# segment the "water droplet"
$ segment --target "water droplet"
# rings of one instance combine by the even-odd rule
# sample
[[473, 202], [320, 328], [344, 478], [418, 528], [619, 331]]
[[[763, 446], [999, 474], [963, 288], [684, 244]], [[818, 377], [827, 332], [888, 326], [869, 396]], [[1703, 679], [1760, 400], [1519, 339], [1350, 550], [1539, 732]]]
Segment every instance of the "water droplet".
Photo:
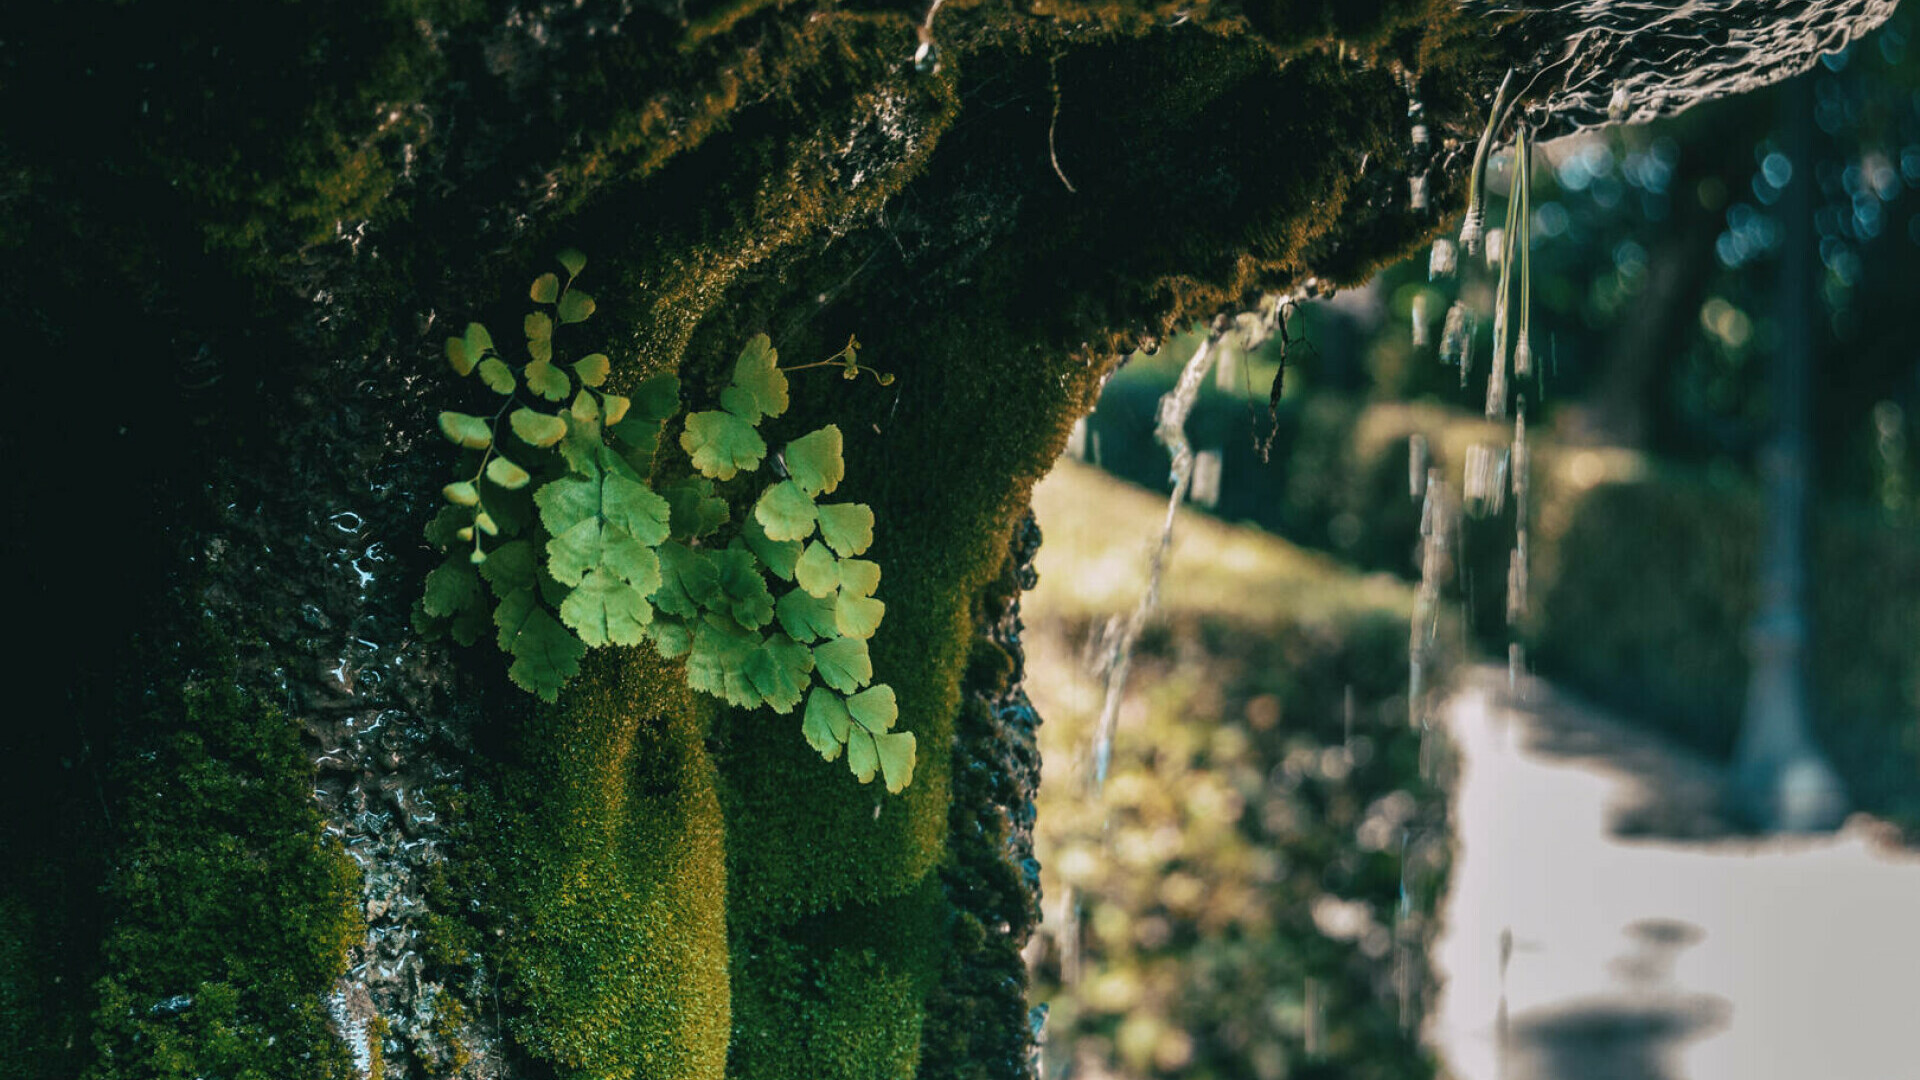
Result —
[[1450, 306], [1445, 318], [1440, 349], [1440, 358], [1443, 363], [1461, 366], [1463, 381], [1471, 366], [1471, 356], [1476, 318], [1470, 307], [1463, 301], [1457, 301]]
[[1499, 514], [1504, 507], [1507, 485], [1508, 455], [1505, 447], [1497, 448], [1484, 443], [1477, 443], [1469, 448], [1466, 459], [1464, 489], [1464, 507], [1469, 516], [1480, 518]]

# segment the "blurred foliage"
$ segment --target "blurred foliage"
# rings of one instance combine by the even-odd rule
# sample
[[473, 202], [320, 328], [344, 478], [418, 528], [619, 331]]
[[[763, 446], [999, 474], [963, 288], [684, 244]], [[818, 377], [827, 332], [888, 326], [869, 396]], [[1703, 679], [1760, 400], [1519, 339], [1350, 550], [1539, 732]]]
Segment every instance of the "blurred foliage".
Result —
[[[1748, 676], [1744, 635], [1756, 608], [1761, 515], [1759, 494], [1750, 486], [1669, 469], [1571, 491], [1550, 503], [1537, 551], [1546, 563], [1536, 577], [1536, 657], [1541, 669], [1714, 755], [1730, 754], [1741, 722]], [[1920, 825], [1920, 730], [1920, 648], [1920, 547], [1913, 533], [1862, 513], [1830, 512], [1812, 524], [1809, 600], [1814, 628], [1809, 654], [1811, 728], [1860, 808], [1891, 817], [1910, 829]], [[1563, 474], [1581, 469], [1577, 452], [1564, 465]]]
[[[1535, 455], [1530, 611], [1522, 634], [1540, 670], [1715, 755], [1730, 751], [1746, 695], [1746, 639], [1758, 575], [1759, 453], [1770, 424], [1766, 361], [1778, 342], [1778, 248], [1789, 227], [1776, 205], [1794, 168], [1814, 170], [1817, 208], [1811, 227], [1821, 262], [1811, 423], [1810, 672], [1814, 729], [1863, 808], [1919, 822], [1920, 652], [1915, 650], [1920, 574], [1914, 482], [1920, 447], [1907, 430], [1920, 405], [1920, 366], [1906, 340], [1910, 299], [1920, 282], [1920, 69], [1908, 57], [1917, 16], [1902, 10], [1882, 30], [1794, 82], [1644, 127], [1610, 129], [1542, 146], [1532, 176], [1533, 351], [1539, 376], [1520, 385]], [[1510, 441], [1510, 430], [1480, 420], [1492, 320], [1482, 317], [1470, 379], [1436, 360], [1441, 316], [1456, 297], [1487, 309], [1494, 272], [1476, 262], [1435, 283], [1423, 257], [1386, 270], [1367, 291], [1305, 306], [1296, 315], [1270, 465], [1254, 452], [1267, 431], [1266, 390], [1281, 357], [1278, 343], [1232, 362], [1207, 386], [1188, 426], [1197, 449], [1219, 454], [1223, 472], [1215, 512], [1336, 554], [1358, 567], [1415, 577], [1420, 503], [1409, 495], [1409, 436], [1422, 435], [1434, 464], [1457, 482], [1467, 446]], [[1088, 428], [1084, 455], [1116, 473], [1163, 492], [1165, 465], [1138, 433], [1199, 336], [1176, 336], [1156, 355], [1136, 355], [1109, 383]], [[1473, 637], [1493, 652], [1505, 647], [1506, 556], [1515, 539], [1512, 502], [1501, 517], [1465, 523], [1460, 573], [1448, 589], [1464, 602]], [[1811, 93], [1816, 127], [1810, 164], [1780, 135], [1780, 101], [1789, 93]], [[1514, 179], [1504, 156], [1491, 168], [1489, 220], [1499, 220]]]
[[1406, 656], [1411, 591], [1381, 577], [1363, 577], [1274, 539], [1186, 514], [1158, 615], [1139, 644], [1104, 790], [1089, 790], [1090, 745], [1102, 685], [1085, 673], [1077, 655], [1119, 598], [1137, 596], [1145, 541], [1155, 533], [1163, 503], [1067, 461], [1036, 492], [1034, 505], [1048, 537], [1039, 557], [1040, 585], [1025, 603], [1031, 694], [1048, 721], [1041, 731], [1046, 768], [1036, 836], [1047, 903], [1034, 995], [1052, 1006], [1046, 1041], [1049, 1073], [1100, 1076], [1427, 1078], [1436, 1074], [1417, 1032], [1436, 982], [1424, 959], [1452, 852], [1440, 792], [1449, 766], [1443, 745], [1408, 723]]

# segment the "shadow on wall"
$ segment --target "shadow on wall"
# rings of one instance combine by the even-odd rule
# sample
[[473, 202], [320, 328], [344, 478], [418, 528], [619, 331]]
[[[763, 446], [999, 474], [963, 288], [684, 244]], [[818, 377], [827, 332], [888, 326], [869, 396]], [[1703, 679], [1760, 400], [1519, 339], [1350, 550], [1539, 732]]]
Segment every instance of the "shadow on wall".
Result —
[[1731, 1016], [1731, 1005], [1720, 997], [1684, 993], [1671, 982], [1672, 967], [1680, 951], [1704, 939], [1704, 932], [1690, 923], [1659, 919], [1636, 922], [1625, 930], [1636, 948], [1613, 963], [1612, 970], [1623, 984], [1622, 992], [1524, 1012], [1501, 1035], [1506, 1060], [1500, 1074], [1507, 1080], [1683, 1080], [1680, 1053], [1688, 1043], [1725, 1028]]

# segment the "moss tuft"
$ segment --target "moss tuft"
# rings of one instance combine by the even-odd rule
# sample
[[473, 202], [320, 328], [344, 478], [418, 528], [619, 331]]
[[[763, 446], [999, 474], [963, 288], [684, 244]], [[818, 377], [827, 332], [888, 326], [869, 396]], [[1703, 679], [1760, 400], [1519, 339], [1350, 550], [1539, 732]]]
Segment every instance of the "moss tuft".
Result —
[[105, 974], [96, 985], [90, 1078], [230, 1076], [247, 1080], [352, 1077], [352, 1064], [323, 1011], [322, 994], [345, 968], [347, 949], [359, 939], [358, 872], [335, 841], [321, 839], [321, 820], [310, 798], [311, 768], [301, 747], [297, 724], [238, 689], [223, 640], [208, 628], [205, 664], [130, 725], [113, 775], [120, 837], [103, 894], [112, 925], [101, 947]]
[[733, 951], [737, 1007], [728, 1075], [768, 1080], [910, 1080], [919, 1068], [925, 999], [938, 972], [946, 934], [946, 907], [937, 885], [932, 881], [901, 898], [874, 905], [856, 905], [776, 931], [735, 933]]
[[497, 881], [497, 910], [487, 912], [505, 941], [496, 954], [505, 994], [516, 1008], [508, 1026], [525, 1052], [550, 1064], [558, 1075], [611, 1080], [646, 1077], [719, 1078], [724, 1071], [730, 1014], [726, 943], [724, 841], [712, 766], [704, 750], [701, 716], [679, 670], [646, 652], [594, 656], [557, 707], [537, 709], [514, 726], [510, 767], [476, 817], [482, 831], [498, 829], [499, 847], [488, 873]]

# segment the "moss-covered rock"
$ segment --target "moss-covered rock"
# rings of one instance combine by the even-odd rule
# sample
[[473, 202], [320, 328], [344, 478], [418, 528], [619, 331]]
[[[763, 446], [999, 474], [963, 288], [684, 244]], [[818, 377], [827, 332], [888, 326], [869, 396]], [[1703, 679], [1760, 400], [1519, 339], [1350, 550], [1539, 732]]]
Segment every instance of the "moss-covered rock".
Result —
[[296, 724], [233, 685], [236, 672], [221, 659], [226, 643], [210, 630], [206, 669], [171, 669], [176, 682], [119, 735], [128, 745], [111, 777], [116, 838], [100, 901], [110, 925], [102, 938], [90, 1036], [94, 1057], [88, 1078], [195, 1077], [211, 1073], [260, 1080], [276, 1077], [344, 1078], [353, 1075], [352, 1063], [331, 1031], [322, 999], [361, 932], [355, 904], [356, 872], [334, 837], [322, 837], [307, 785], [308, 765]]
[[703, 731], [711, 708], [696, 705], [680, 671], [649, 654], [595, 656], [559, 705], [524, 711], [502, 735], [505, 745], [474, 779], [477, 790], [465, 812], [463, 866], [437, 897], [462, 912], [437, 927], [443, 965], [469, 969], [496, 968], [513, 1011], [507, 1025], [524, 1055], [547, 1062], [557, 1075], [601, 1078], [720, 1077], [725, 1068], [730, 1027], [724, 824]]
[[[344, 956], [343, 875], [303, 802], [318, 787], [345, 829], [340, 777], [316, 785], [299, 760], [329, 761], [341, 716], [376, 716], [406, 737], [369, 743], [350, 788], [414, 808], [356, 824], [436, 854], [367, 870], [417, 906], [365, 917], [405, 954], [365, 1052], [391, 1075], [487, 1069], [514, 1075], [902, 1075], [917, 1068], [930, 986], [969, 931], [938, 875], [953, 850], [956, 732], [963, 733], [979, 600], [994, 589], [1027, 498], [1118, 353], [1138, 339], [1308, 277], [1354, 283], [1437, 227], [1407, 200], [1409, 77], [1439, 138], [1465, 138], [1500, 71], [1538, 47], [1442, 0], [1184, 5], [1133, 2], [941, 5], [929, 27], [941, 61], [915, 65], [922, 10], [733, 2], [520, 5], [405, 0], [369, 8], [54, 4], [22, 16], [0, 44], [0, 87], [32, 102], [0, 131], [0, 301], [18, 356], [54, 358], [90, 388], [72, 408], [24, 410], [5, 430], [9, 460], [61, 459], [21, 481], [7, 555], [54, 631], [20, 654], [58, 728], [22, 741], [3, 847], [50, 863], [0, 899], [1, 952], [55, 957], [34, 984], [0, 976], [0, 1028], [60, 1039], [60, 1071], [118, 1075], [134, 1032], [172, 1068], [236, 1075], [350, 1068], [317, 1003]], [[832, 421], [848, 434], [848, 497], [875, 507], [887, 618], [871, 650], [922, 750], [914, 785], [891, 799], [810, 753], [792, 717], [726, 711], [688, 698], [675, 668], [642, 651], [603, 657], [555, 709], [532, 709], [500, 684], [496, 656], [414, 638], [403, 616], [428, 564], [412, 538], [442, 477], [429, 417], [452, 402], [433, 341], [476, 314], [500, 324], [529, 269], [569, 242], [595, 259], [618, 385], [671, 369], [704, 407], [745, 337], [765, 330], [790, 357], [826, 356], [856, 332], [893, 386], [800, 377], [784, 437]], [[220, 650], [234, 674], [217, 688], [171, 677], [165, 662], [208, 616], [259, 647]], [[100, 799], [45, 795], [65, 759], [112, 779]], [[139, 652], [103, 612], [152, 611]], [[138, 1013], [148, 995], [197, 994], [177, 1018]], [[138, 701], [146, 736], [121, 740], [120, 704]], [[270, 917], [241, 910], [275, 888], [296, 890]], [[23, 838], [50, 821], [93, 846]], [[1431, 197], [1446, 206], [1459, 174], [1442, 165]]]

